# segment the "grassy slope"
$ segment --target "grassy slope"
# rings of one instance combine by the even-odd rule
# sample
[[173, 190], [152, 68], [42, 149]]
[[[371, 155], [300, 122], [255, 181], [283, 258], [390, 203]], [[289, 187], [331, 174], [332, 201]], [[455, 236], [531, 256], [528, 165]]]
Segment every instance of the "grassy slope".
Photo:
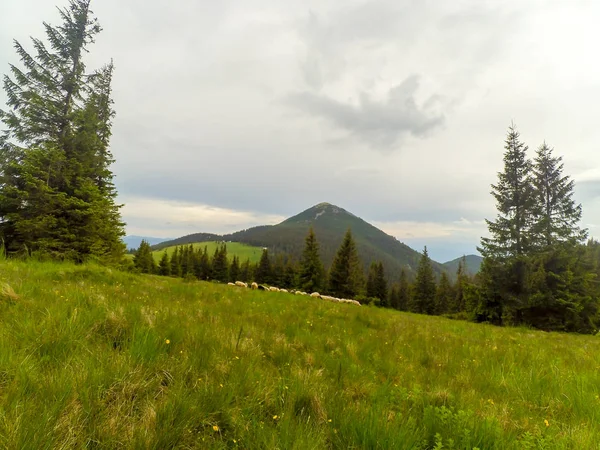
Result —
[[446, 449], [453, 438], [456, 448], [504, 449], [551, 448], [597, 449], [600, 441], [600, 343], [599, 338], [506, 329], [322, 301], [280, 293], [260, 292], [207, 283], [125, 274], [95, 267], [0, 261], [0, 282], [8, 283], [20, 297], [16, 299], [5, 285], [0, 293], [0, 342], [0, 448], [174, 448], [337, 448], [432, 448], [441, 438]]
[[[228, 257], [230, 261], [234, 255], [238, 256], [241, 264], [249, 258], [251, 262], [255, 263], [259, 261], [262, 253], [262, 248], [245, 244], [234, 242], [227, 242], [227, 247]], [[214, 241], [209, 242], [201, 242], [192, 244], [195, 250], [206, 247], [211, 258], [214, 255], [215, 249], [220, 245]], [[176, 247], [177, 246], [171, 246], [153, 252], [154, 259], [158, 262], [165, 250], [170, 256]]]

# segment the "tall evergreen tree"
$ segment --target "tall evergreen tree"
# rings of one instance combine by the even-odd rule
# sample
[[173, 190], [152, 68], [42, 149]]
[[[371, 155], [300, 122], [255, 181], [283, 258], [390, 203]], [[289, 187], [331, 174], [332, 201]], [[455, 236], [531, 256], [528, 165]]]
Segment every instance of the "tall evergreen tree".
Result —
[[403, 268], [400, 274], [400, 279], [398, 289], [398, 305], [397, 309], [404, 311], [408, 311], [410, 306], [412, 302], [410, 285], [405, 269]]
[[256, 282], [260, 284], [270, 284], [272, 281], [272, 268], [270, 258], [268, 253], [268, 249], [264, 248], [254, 276]]
[[175, 277], [181, 277], [182, 275], [182, 269], [180, 255], [179, 251], [179, 247], [175, 247], [171, 256], [171, 275]]
[[350, 229], [348, 229], [345, 235], [341, 245], [333, 261], [329, 275], [329, 291], [335, 296], [347, 298], [352, 298], [358, 295], [363, 288], [364, 280], [364, 276], [362, 270], [362, 265], [358, 255], [357, 249]]
[[234, 282], [239, 280], [240, 271], [239, 258], [235, 254], [232, 259], [232, 260], [229, 271], [229, 281]]
[[465, 297], [467, 287], [468, 280], [468, 276], [466, 273], [466, 258], [464, 255], [459, 262], [456, 274], [456, 280], [454, 286], [454, 298], [450, 305], [449, 312], [454, 313], [464, 311], [466, 310]]
[[134, 257], [134, 266], [142, 273], [152, 274], [157, 272], [156, 263], [153, 257], [151, 249], [149, 244], [146, 240], [142, 240], [138, 249]]
[[292, 259], [289, 255], [285, 264], [284, 275], [283, 279], [282, 286], [287, 289], [295, 288], [299, 282], [297, 280], [298, 276], [298, 271], [296, 265]]
[[249, 282], [252, 278], [251, 264], [249, 258], [241, 265], [240, 269], [240, 273], [239, 277], [240, 281], [247, 282]]
[[453, 290], [447, 275], [445, 272], [442, 272], [437, 288], [435, 297], [434, 314], [437, 315], [441, 315], [449, 312], [454, 301], [455, 297]]
[[369, 270], [366, 288], [366, 296], [372, 298], [376, 298], [380, 300], [380, 306], [387, 307], [387, 285], [383, 265], [381, 262], [372, 262]]
[[500, 261], [504, 261], [512, 257], [524, 255], [530, 250], [532, 243], [532, 224], [535, 199], [531, 176], [532, 172], [532, 164], [526, 154], [528, 148], [520, 139], [520, 135], [512, 124], [505, 142], [504, 170], [498, 174], [499, 181], [496, 185], [492, 185], [492, 194], [496, 200], [498, 215], [495, 221], [486, 220], [491, 237], [481, 239], [480, 253], [485, 257]]
[[219, 281], [223, 282], [227, 282], [229, 277], [228, 272], [228, 264], [226, 244], [222, 244], [216, 248], [212, 261], [212, 278]]
[[412, 312], [424, 314], [433, 314], [435, 309], [435, 303], [436, 285], [432, 265], [427, 251], [427, 247], [425, 247], [418, 265], [417, 273], [414, 285], [410, 311]]
[[537, 237], [536, 242], [538, 248], [546, 248], [558, 243], [564, 243], [579, 244], [584, 242], [587, 237], [587, 231], [578, 227], [582, 214], [582, 204], [576, 204], [573, 198], [574, 190], [574, 181], [568, 176], [563, 174], [564, 165], [561, 157], [554, 157], [551, 150], [545, 143], [537, 151], [533, 169], [533, 182], [535, 199], [533, 231]]
[[319, 246], [313, 228], [311, 227], [305, 239], [305, 246], [300, 263], [299, 278], [299, 288], [305, 291], [313, 292], [322, 290], [324, 284], [325, 272], [319, 253]]
[[159, 262], [158, 273], [161, 275], [165, 276], [169, 276], [171, 273], [171, 269], [170, 260], [167, 252], [166, 249], [163, 253], [161, 258]]
[[32, 39], [37, 55], [31, 56], [18, 41], [14, 44], [25, 70], [11, 65], [11, 76], [5, 76], [4, 83], [9, 110], [0, 111], [0, 120], [6, 128], [0, 140], [0, 234], [10, 252], [24, 248], [57, 257], [81, 261], [91, 256], [113, 261], [120, 259], [126, 250], [121, 238], [124, 234], [110, 165], [114, 161], [108, 148], [114, 114], [111, 97], [112, 63], [91, 74], [86, 74], [83, 56], [101, 29], [89, 8], [90, 0], [71, 0], [67, 8], [59, 10], [63, 23], [57, 27], [45, 23], [48, 45], [38, 39]]

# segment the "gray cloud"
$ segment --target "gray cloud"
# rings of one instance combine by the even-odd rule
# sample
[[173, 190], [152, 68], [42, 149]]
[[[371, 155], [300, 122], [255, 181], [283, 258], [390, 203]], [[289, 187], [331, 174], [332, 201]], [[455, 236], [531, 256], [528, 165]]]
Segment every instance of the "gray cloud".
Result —
[[419, 76], [413, 75], [404, 80], [401, 84], [390, 89], [385, 100], [378, 102], [374, 100], [365, 92], [360, 93], [357, 105], [350, 104], [341, 102], [323, 95], [307, 92], [291, 95], [287, 99], [288, 104], [308, 114], [318, 116], [328, 120], [338, 127], [350, 132], [353, 136], [366, 141], [379, 148], [387, 148], [395, 144], [400, 136], [408, 134], [419, 137], [425, 136], [435, 129], [440, 127], [444, 121], [444, 115], [431, 110], [438, 103], [438, 99], [435, 95], [427, 99], [424, 106], [418, 106], [415, 97], [419, 84]]

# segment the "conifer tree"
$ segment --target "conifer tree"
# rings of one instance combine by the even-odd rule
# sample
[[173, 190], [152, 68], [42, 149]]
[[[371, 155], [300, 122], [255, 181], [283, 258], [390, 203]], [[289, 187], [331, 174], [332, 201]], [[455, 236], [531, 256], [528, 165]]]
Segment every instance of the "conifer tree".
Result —
[[211, 263], [209, 255], [207, 246], [205, 246], [200, 259], [200, 275], [198, 278], [205, 281], [211, 279], [212, 270]]
[[389, 306], [394, 309], [399, 310], [400, 303], [399, 294], [399, 287], [395, 283], [389, 291], [389, 295], [388, 298]]
[[171, 266], [169, 257], [167, 251], [165, 250], [159, 262], [158, 273], [161, 275], [165, 276], [169, 276], [171, 273]]
[[372, 262], [370, 266], [366, 288], [367, 292], [366, 293], [367, 297], [380, 299], [380, 306], [387, 307], [387, 283], [385, 279], [383, 264], [380, 262]]
[[152, 252], [150, 246], [148, 242], [143, 239], [134, 257], [134, 265], [141, 273], [145, 273], [150, 274], [156, 273], [157, 269], [155, 261], [153, 257]]
[[240, 269], [239, 260], [237, 256], [238, 255], [234, 255], [232, 259], [232, 260], [229, 271], [229, 280], [232, 282], [238, 281], [240, 277]]
[[397, 309], [403, 311], [408, 311], [409, 307], [412, 301], [410, 293], [411, 291], [410, 286], [406, 272], [402, 267], [398, 289], [398, 304]]
[[175, 277], [181, 277], [182, 275], [182, 270], [179, 249], [179, 247], [175, 247], [171, 256], [171, 275]]
[[270, 258], [268, 253], [268, 249], [264, 248], [262, 253], [261, 258], [256, 269], [256, 272], [254, 277], [256, 282], [260, 284], [268, 284], [272, 282], [272, 270]]
[[252, 279], [251, 266], [249, 258], [241, 265], [240, 272], [240, 276], [239, 274], [240, 281], [247, 282], [248, 282]]
[[433, 315], [435, 307], [436, 284], [431, 261], [428, 255], [427, 247], [425, 247], [420, 260], [413, 289], [411, 307], [411, 312]]
[[437, 315], [441, 315], [449, 312], [455, 299], [455, 296], [451, 285], [447, 275], [445, 272], [442, 272], [437, 288], [435, 297], [434, 314]]
[[459, 262], [456, 274], [456, 279], [454, 287], [454, 298], [450, 305], [449, 312], [454, 313], [464, 311], [466, 310], [465, 297], [468, 280], [468, 277], [466, 273], [466, 258], [464, 255]]
[[294, 262], [291, 257], [288, 257], [285, 265], [283, 281], [282, 286], [287, 289], [295, 288], [298, 284], [297, 280], [298, 276], [296, 264]]
[[324, 284], [325, 272], [319, 253], [319, 246], [313, 228], [311, 227], [305, 239], [305, 246], [300, 263], [299, 276], [299, 288], [304, 291], [314, 292], [322, 290]]
[[223, 245], [216, 247], [212, 262], [212, 278], [219, 281], [224, 282], [228, 282], [228, 264], [226, 244], [221, 244]]
[[48, 44], [33, 38], [36, 54], [31, 56], [19, 42], [14, 43], [24, 69], [11, 65], [11, 75], [3, 78], [9, 110], [0, 111], [0, 120], [6, 128], [0, 140], [0, 236], [10, 252], [24, 248], [63, 259], [82, 261], [91, 256], [110, 261], [120, 260], [126, 250], [121, 238], [124, 234], [110, 165], [114, 160], [108, 148], [114, 114], [111, 97], [112, 63], [91, 74], [86, 74], [83, 59], [87, 49], [101, 29], [89, 8], [90, 0], [70, 0], [68, 8], [59, 9], [63, 24], [57, 27], [45, 23]]
[[364, 281], [364, 277], [361, 264], [353, 237], [350, 229], [348, 229], [345, 235], [341, 245], [333, 261], [329, 275], [329, 290], [334, 296], [345, 298], [352, 298], [358, 295], [363, 287]]
[[552, 155], [553, 150], [544, 143], [537, 151], [533, 169], [533, 182], [535, 199], [533, 232], [535, 233], [537, 247], [543, 249], [559, 243], [582, 244], [587, 237], [587, 231], [578, 227], [582, 214], [582, 204], [576, 204], [573, 198], [574, 190], [574, 181], [567, 175], [563, 175], [564, 164], [562, 162], [562, 157], [556, 157]]
[[526, 154], [528, 147], [520, 140], [520, 136], [513, 124], [510, 129], [505, 143], [504, 170], [498, 174], [499, 181], [496, 185], [492, 185], [492, 194], [496, 200], [498, 215], [495, 221], [486, 220], [491, 238], [482, 238], [480, 250], [483, 256], [502, 261], [512, 257], [524, 255], [530, 250], [532, 243], [532, 228], [535, 199], [532, 183], [532, 164]]

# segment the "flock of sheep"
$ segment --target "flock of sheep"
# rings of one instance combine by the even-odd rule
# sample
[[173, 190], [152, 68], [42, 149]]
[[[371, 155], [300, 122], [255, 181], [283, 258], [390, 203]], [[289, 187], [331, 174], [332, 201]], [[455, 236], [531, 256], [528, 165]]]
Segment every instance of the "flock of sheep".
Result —
[[319, 294], [318, 292], [314, 292], [310, 294], [297, 290], [288, 290], [286, 289], [263, 285], [259, 285], [255, 282], [250, 283], [250, 287], [247, 283], [240, 281], [236, 281], [235, 283], [229, 282], [228, 285], [233, 286], [245, 288], [250, 288], [256, 290], [262, 290], [276, 292], [280, 292], [289, 293], [297, 295], [307, 295], [314, 298], [318, 298], [329, 301], [341, 303], [349, 303], [354, 304], [360, 306], [360, 303], [358, 301], [349, 299], [342, 299], [330, 296]]

